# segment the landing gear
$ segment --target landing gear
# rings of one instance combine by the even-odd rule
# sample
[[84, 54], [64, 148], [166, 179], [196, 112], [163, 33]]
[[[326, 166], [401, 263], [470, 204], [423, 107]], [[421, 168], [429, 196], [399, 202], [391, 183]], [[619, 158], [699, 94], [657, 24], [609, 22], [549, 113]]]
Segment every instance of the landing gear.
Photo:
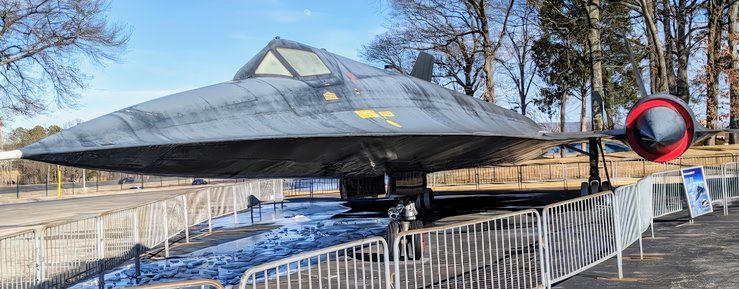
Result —
[[[588, 182], [581, 183], [580, 192], [582, 196], [593, 194], [604, 191], [613, 189], [611, 186], [610, 177], [601, 139], [599, 138], [590, 138], [588, 143], [589, 149], [587, 152], [580, 150], [577, 151], [589, 155], [589, 175]], [[599, 155], [602, 156], [602, 162], [607, 181], [602, 181], [599, 169]]]
[[[403, 231], [420, 229], [423, 228], [423, 222], [416, 219], [418, 212], [416, 209], [416, 204], [418, 200], [423, 200], [423, 197], [418, 196], [414, 202], [408, 199], [401, 200], [398, 205], [389, 209], [388, 214], [392, 221], [388, 224], [387, 237], [390, 257], [393, 261], [396, 258], [401, 258], [405, 260], [416, 260], [421, 258], [423, 241], [421, 237], [416, 235], [404, 237], [398, 241], [398, 247], [401, 252], [394, 252], [395, 244], [399, 234]], [[427, 195], [427, 201], [430, 200]]]

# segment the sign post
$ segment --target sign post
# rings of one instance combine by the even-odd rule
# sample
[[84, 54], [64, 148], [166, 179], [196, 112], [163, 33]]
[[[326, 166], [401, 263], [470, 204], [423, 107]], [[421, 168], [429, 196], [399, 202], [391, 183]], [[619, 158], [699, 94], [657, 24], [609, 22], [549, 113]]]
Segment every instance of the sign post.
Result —
[[699, 216], [713, 212], [712, 202], [704, 171], [702, 166], [699, 166], [682, 169], [681, 172], [687, 202], [690, 212], [691, 220]]

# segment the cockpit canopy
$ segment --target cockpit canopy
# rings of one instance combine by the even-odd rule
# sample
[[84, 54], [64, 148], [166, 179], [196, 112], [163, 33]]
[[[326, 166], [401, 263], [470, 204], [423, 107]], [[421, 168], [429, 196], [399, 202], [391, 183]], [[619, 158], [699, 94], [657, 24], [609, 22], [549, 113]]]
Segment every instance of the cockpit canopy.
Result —
[[276, 39], [268, 44], [265, 48], [240, 69], [235, 76], [233, 80], [239, 80], [247, 78], [265, 76], [279, 76], [299, 78], [303, 80], [330, 77], [332, 73], [331, 64], [327, 60], [324, 55], [319, 55], [313, 48], [291, 41]]

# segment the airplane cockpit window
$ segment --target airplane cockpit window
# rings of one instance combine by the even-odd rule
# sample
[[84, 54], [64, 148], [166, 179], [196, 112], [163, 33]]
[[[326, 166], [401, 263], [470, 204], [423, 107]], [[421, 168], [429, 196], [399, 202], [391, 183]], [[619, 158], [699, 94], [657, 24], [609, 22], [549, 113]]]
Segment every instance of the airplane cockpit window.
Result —
[[260, 75], [258, 74], [265, 75], [281, 75], [288, 76], [292, 77], [292, 75], [287, 68], [285, 68], [272, 52], [268, 52], [264, 57], [261, 62], [256, 69], [254, 73]]
[[309, 51], [286, 48], [276, 48], [277, 51], [300, 76], [312, 76], [329, 74], [331, 73], [329, 69], [315, 53]]

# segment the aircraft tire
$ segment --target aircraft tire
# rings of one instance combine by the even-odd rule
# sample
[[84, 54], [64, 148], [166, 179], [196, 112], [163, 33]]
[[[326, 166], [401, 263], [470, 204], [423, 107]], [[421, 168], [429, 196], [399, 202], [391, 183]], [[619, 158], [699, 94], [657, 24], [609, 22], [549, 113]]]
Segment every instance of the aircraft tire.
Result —
[[591, 194], [595, 194], [599, 192], [600, 191], [600, 187], [598, 182], [596, 181], [594, 181], [590, 183], [590, 190], [589, 190]]
[[580, 190], [581, 196], [585, 196], [589, 195], [590, 191], [590, 190], [589, 186], [587, 182], [582, 182], [581, 185]]
[[601, 188], [604, 190], [611, 190], [613, 189], [609, 181], [603, 181], [601, 184]]
[[[405, 256], [407, 260], [417, 260], [421, 259], [422, 255], [423, 243], [423, 235], [412, 235], [412, 237], [408, 236], [405, 243], [407, 247], [406, 254], [409, 254], [411, 256]], [[423, 222], [419, 220], [415, 220], [410, 222], [409, 230], [415, 230], [423, 228]]]
[[423, 207], [424, 210], [430, 210], [433, 208], [434, 202], [434, 198], [433, 191], [430, 189], [424, 189], [424, 193], [421, 195], [422, 199]]
[[394, 247], [394, 243], [400, 231], [400, 224], [398, 221], [392, 220], [388, 225], [386, 240], [388, 244], [388, 247], [390, 260], [395, 260], [394, 258], [396, 257], [393, 251]]

